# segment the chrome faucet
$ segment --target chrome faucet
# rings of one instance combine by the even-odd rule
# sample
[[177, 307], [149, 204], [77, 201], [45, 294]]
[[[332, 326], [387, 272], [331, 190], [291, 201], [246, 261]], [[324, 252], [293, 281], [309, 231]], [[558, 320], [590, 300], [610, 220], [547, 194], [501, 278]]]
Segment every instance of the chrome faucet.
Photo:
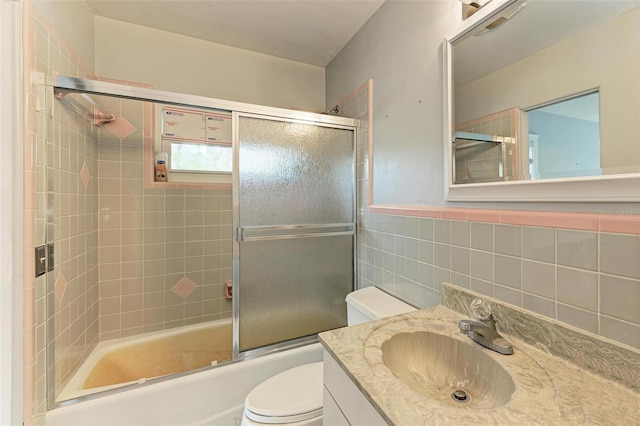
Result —
[[479, 344], [487, 348], [502, 354], [508, 355], [513, 354], [513, 346], [497, 332], [496, 326], [496, 322], [492, 315], [490, 306], [482, 299], [476, 298], [471, 302], [470, 307], [478, 321], [464, 320], [460, 320], [458, 324], [460, 331]]

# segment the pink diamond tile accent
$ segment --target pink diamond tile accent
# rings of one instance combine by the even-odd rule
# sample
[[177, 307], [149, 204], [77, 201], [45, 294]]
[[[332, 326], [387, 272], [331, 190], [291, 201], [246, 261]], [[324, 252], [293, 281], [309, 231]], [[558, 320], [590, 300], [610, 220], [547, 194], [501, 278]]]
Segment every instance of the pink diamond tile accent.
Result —
[[55, 282], [54, 285], [54, 293], [55, 297], [58, 302], [58, 303], [62, 303], [63, 297], [67, 286], [67, 282], [62, 272], [59, 272]]
[[125, 138], [135, 132], [138, 129], [122, 116], [120, 116], [112, 121], [105, 124], [104, 127], [121, 140]]
[[171, 291], [180, 297], [186, 299], [198, 286], [186, 277], [184, 277], [176, 283], [172, 288]]
[[86, 161], [84, 161], [83, 165], [80, 172], [80, 176], [85, 189], [86, 190], [90, 180], [90, 172], [87, 165]]

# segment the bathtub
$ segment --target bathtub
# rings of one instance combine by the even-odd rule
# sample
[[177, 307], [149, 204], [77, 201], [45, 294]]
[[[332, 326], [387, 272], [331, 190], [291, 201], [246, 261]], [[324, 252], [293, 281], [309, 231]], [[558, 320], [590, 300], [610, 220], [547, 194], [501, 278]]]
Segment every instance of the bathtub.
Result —
[[68, 400], [91, 394], [172, 374], [188, 371], [231, 360], [232, 330], [231, 319], [223, 319], [205, 323], [181, 327], [98, 343], [82, 365], [65, 386], [58, 397], [58, 400]]
[[235, 426], [240, 423], [245, 396], [258, 384], [277, 373], [296, 366], [322, 360], [322, 347], [318, 342], [303, 346], [273, 353], [252, 359], [232, 362], [212, 368], [177, 377], [160, 379], [155, 382], [147, 382], [118, 392], [60, 407], [47, 412], [44, 419], [44, 426], [78, 426], [155, 425], [164, 426], [175, 425], [204, 426], [208, 425], [223, 426]]

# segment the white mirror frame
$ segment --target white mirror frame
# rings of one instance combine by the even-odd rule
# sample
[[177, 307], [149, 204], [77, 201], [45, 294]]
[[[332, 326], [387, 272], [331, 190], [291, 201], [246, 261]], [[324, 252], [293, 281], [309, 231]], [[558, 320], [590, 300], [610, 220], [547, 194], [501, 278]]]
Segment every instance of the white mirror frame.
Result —
[[640, 173], [536, 180], [466, 184], [453, 184], [453, 163], [452, 140], [454, 132], [453, 52], [452, 45], [480, 25], [488, 23], [503, 11], [522, 0], [493, 0], [461, 24], [457, 30], [443, 38], [443, 96], [444, 162], [445, 181], [444, 195], [445, 201], [508, 202], [640, 202]]

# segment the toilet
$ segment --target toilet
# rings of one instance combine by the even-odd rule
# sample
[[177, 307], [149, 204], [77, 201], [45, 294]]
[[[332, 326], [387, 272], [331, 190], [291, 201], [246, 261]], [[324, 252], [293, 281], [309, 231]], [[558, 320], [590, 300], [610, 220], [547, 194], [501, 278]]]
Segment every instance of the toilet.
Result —
[[[272, 424], [285, 424], [289, 426], [321, 426], [323, 419], [322, 413], [323, 393], [323, 362], [316, 362], [292, 368], [279, 373], [263, 382], [250, 391], [245, 400], [243, 416], [241, 426], [250, 426]], [[352, 325], [413, 311], [416, 309], [375, 287], [367, 287], [348, 294], [346, 298], [347, 306], [347, 324]]]

